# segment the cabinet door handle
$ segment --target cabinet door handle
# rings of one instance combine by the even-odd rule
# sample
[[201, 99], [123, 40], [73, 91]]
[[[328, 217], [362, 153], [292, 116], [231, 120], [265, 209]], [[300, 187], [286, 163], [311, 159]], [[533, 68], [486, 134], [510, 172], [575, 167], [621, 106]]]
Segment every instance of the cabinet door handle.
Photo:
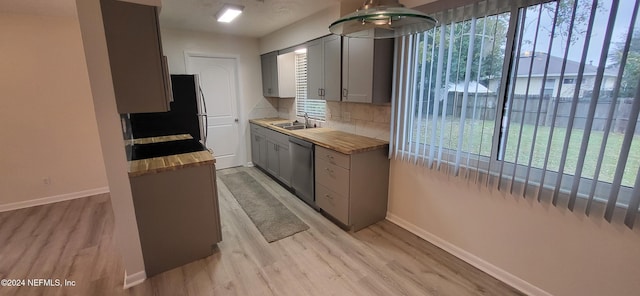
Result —
[[333, 200], [333, 197], [328, 194], [325, 194], [325, 197], [330, 199]]
[[333, 170], [329, 169], [330, 168], [325, 168], [325, 170], [331, 174], [333, 173]]
[[321, 88], [323, 89], [319, 89], [321, 90], [321, 96], [323, 96], [324, 98], [325, 94], [325, 89]]
[[319, 87], [318, 92], [318, 96], [322, 96], [322, 91]]
[[344, 87], [342, 93], [343, 91], [343, 97], [345, 97], [346, 98], [348, 94], [348, 90], [345, 88]]
[[326, 157], [329, 159], [333, 160], [334, 158], [335, 157], [329, 154], [326, 154]]

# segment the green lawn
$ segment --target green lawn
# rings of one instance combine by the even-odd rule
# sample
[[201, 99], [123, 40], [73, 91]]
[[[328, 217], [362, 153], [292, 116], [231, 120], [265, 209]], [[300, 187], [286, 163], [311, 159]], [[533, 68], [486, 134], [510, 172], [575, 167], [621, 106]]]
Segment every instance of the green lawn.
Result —
[[[490, 155], [495, 122], [478, 120], [474, 122], [467, 119], [464, 126], [463, 151], [486, 156]], [[599, 177], [599, 181], [612, 182], [619, 157], [618, 156], [623, 139], [623, 134], [610, 132]], [[583, 177], [593, 178], [602, 141], [605, 132], [594, 131], [589, 136], [589, 142], [582, 172]], [[622, 183], [625, 186], [633, 187], [640, 163], [640, 136], [634, 136]], [[574, 130], [571, 134], [564, 172], [568, 174], [575, 174], [583, 134], [583, 130]], [[553, 131], [550, 153], [547, 166], [548, 170], [558, 171], [566, 129], [557, 127]], [[551, 127], [538, 127], [533, 154], [532, 166], [539, 168], [544, 167], [544, 157], [551, 130]], [[522, 136], [517, 160], [518, 164], [528, 165], [534, 134], [534, 125], [524, 124], [522, 128]], [[505, 159], [510, 162], [515, 162], [520, 129], [519, 123], [512, 124], [509, 129], [505, 154]], [[454, 120], [447, 120], [444, 124], [443, 147], [456, 148], [458, 144], [459, 119]], [[419, 123], [417, 117], [413, 123], [414, 141], [419, 138], [419, 142], [424, 143], [424, 139], [431, 139], [432, 126], [433, 122], [429, 120], [428, 127], [424, 119]], [[436, 129], [436, 140], [440, 137], [442, 122], [438, 117]], [[425, 134], [425, 127], [429, 128]]]

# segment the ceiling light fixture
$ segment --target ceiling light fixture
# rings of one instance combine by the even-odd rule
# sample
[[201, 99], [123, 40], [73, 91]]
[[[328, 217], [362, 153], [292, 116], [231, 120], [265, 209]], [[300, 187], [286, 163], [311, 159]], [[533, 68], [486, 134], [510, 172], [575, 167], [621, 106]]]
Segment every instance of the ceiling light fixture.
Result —
[[218, 22], [229, 23], [242, 13], [244, 6], [225, 3], [222, 8], [216, 15], [217, 20]]
[[388, 38], [393, 38], [426, 31], [436, 26], [437, 20], [419, 11], [406, 8], [396, 0], [365, 0], [361, 8], [350, 14], [346, 15], [334, 22], [329, 27], [331, 33], [348, 37], [367, 38], [379, 39]]

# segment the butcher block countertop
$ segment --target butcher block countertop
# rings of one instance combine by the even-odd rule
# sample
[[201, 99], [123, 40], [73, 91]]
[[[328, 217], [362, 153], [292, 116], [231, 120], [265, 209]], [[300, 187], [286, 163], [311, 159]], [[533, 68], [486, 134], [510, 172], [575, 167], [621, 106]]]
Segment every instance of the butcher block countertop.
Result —
[[[130, 177], [142, 176], [143, 175], [175, 170], [188, 167], [215, 164], [215, 159], [211, 151], [207, 150], [202, 151], [165, 156], [138, 160], [128, 161], [128, 173]], [[192, 139], [190, 135], [186, 134], [184, 135], [166, 136], [136, 139], [128, 141], [127, 145], [136, 144], [143, 144], [165, 142], [170, 141]]]
[[319, 146], [345, 154], [351, 154], [375, 150], [388, 147], [388, 142], [381, 140], [353, 134], [335, 130], [328, 128], [314, 128], [294, 130], [288, 130], [272, 125], [280, 123], [290, 122], [292, 121], [280, 118], [266, 118], [262, 119], [253, 119], [249, 122], [267, 128], [292, 136], [311, 142]]

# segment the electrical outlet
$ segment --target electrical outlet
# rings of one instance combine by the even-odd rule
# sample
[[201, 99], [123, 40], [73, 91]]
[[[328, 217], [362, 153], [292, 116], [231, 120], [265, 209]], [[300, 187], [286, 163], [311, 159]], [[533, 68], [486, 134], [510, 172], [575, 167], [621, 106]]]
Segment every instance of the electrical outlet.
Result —
[[51, 183], [51, 178], [47, 176], [48, 177], [44, 177], [43, 179], [43, 183], [46, 185], [50, 185]]

